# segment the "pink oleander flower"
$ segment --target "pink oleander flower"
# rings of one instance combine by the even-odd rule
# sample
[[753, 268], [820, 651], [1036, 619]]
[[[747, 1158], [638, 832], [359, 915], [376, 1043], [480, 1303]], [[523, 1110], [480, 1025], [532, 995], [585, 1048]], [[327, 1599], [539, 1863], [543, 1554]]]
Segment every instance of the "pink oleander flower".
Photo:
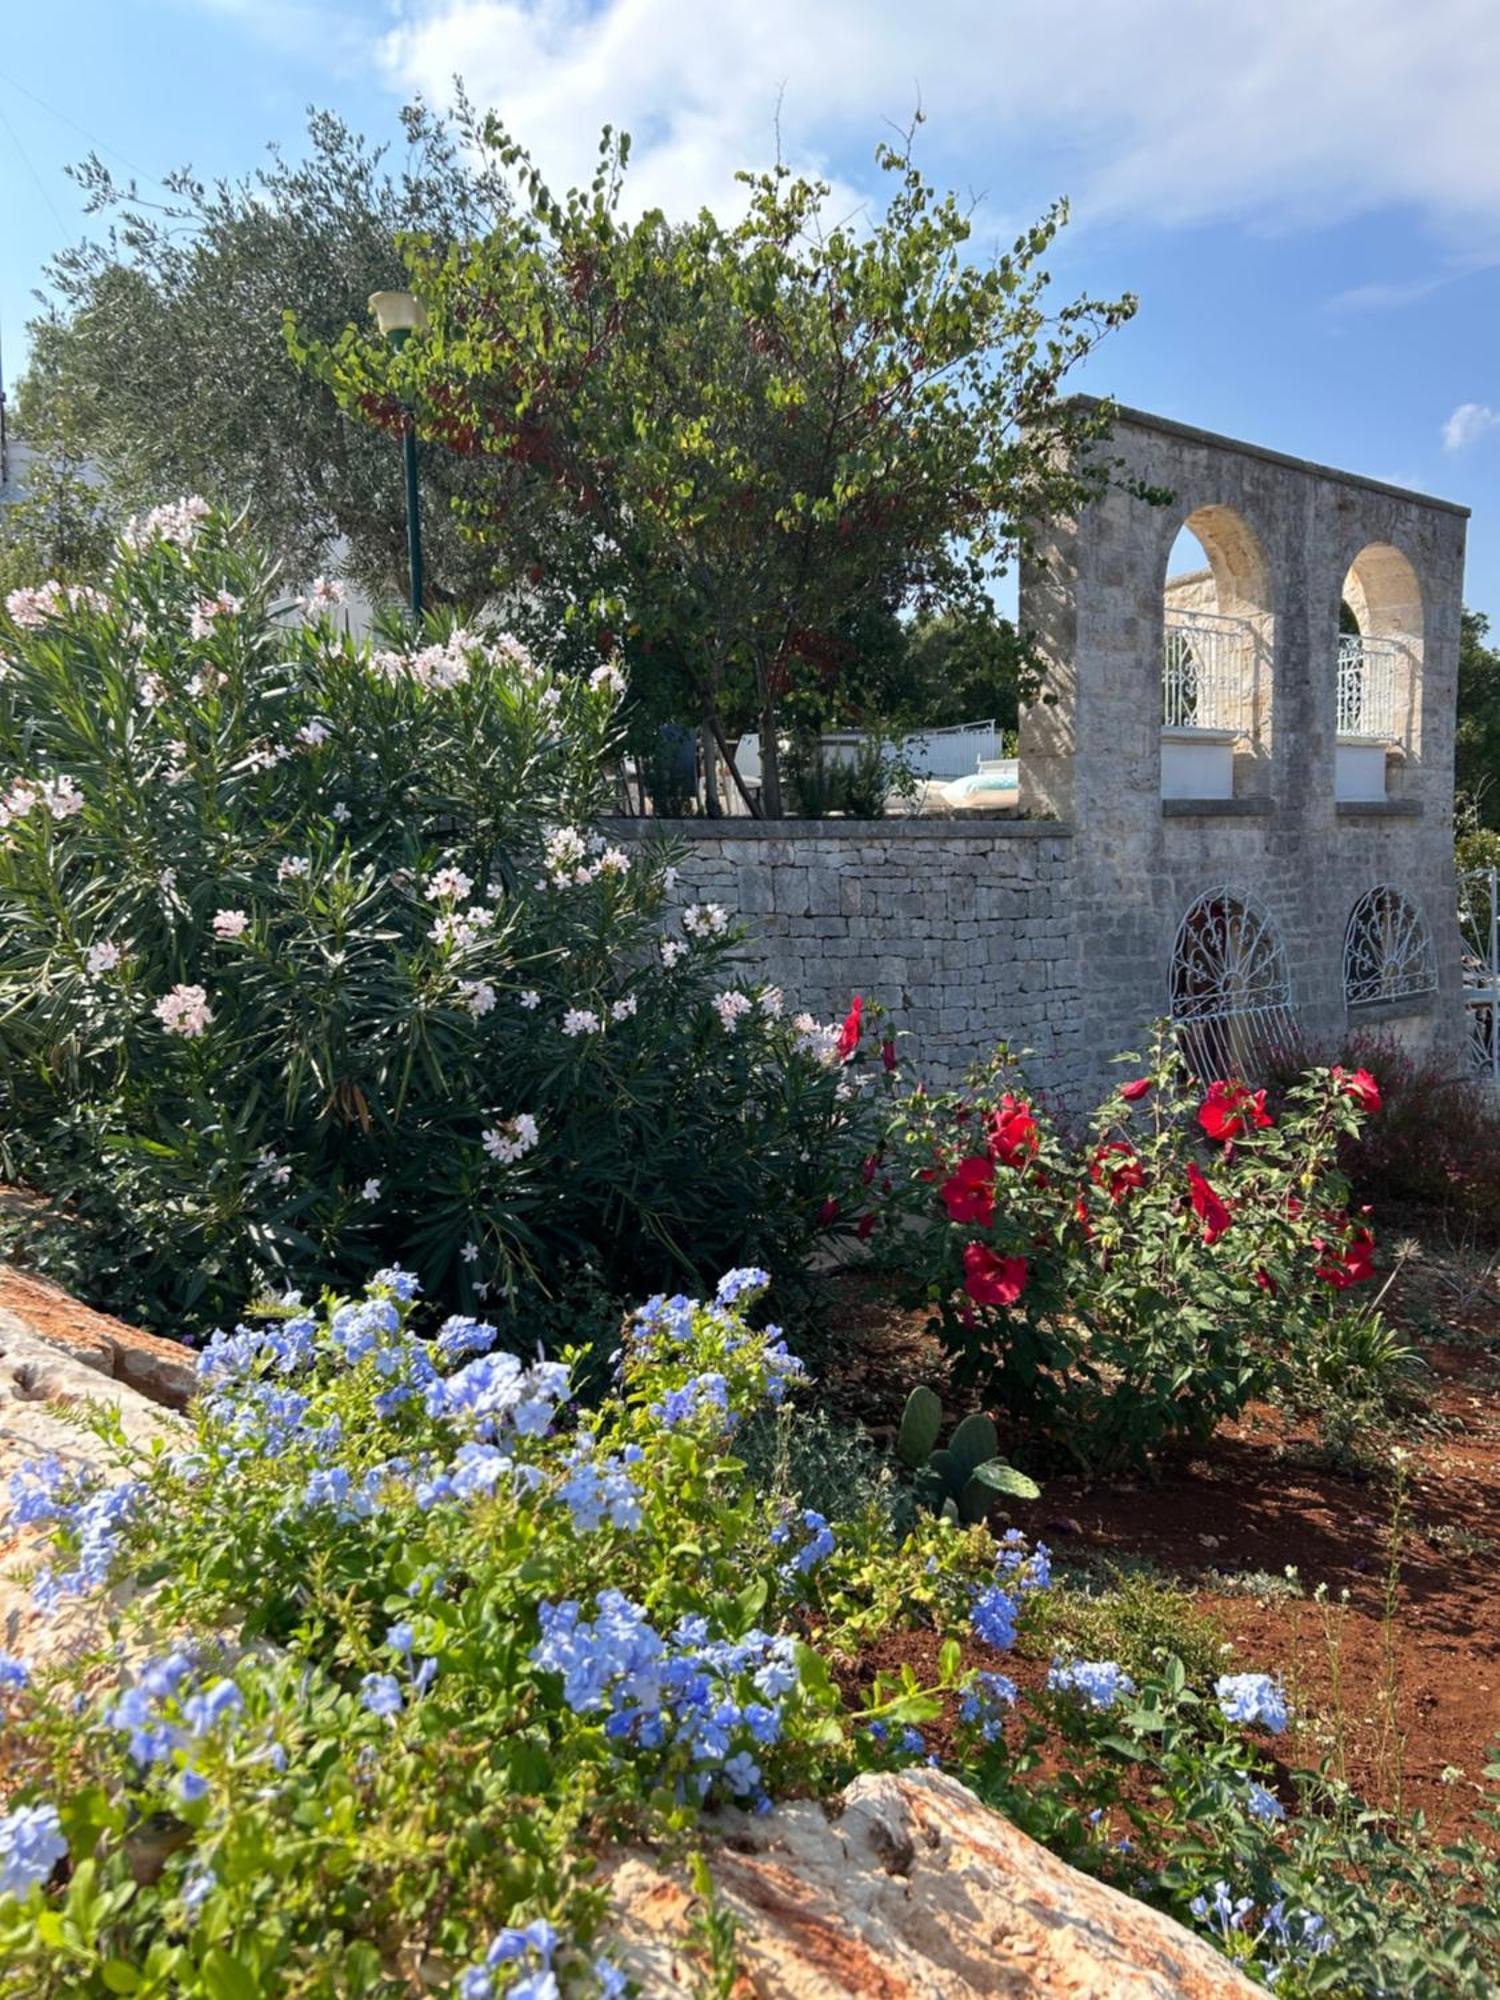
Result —
[[215, 938], [224, 941], [236, 940], [243, 936], [249, 925], [248, 914], [242, 910], [225, 908], [217, 911], [212, 920], [212, 928]]
[[205, 989], [197, 984], [179, 984], [155, 1003], [153, 1011], [166, 1032], [189, 1038], [200, 1038], [213, 1018]]

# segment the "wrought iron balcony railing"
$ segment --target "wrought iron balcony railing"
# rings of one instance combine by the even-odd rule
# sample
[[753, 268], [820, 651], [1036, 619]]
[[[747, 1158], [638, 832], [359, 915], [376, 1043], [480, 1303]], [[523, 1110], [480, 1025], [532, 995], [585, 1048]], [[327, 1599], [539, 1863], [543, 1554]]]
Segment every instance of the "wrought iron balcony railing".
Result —
[[1398, 639], [1370, 638], [1354, 634], [1340, 636], [1337, 660], [1337, 735], [1342, 738], [1358, 737], [1397, 741], [1401, 733], [1397, 725], [1397, 681], [1404, 648]]
[[1167, 610], [1165, 620], [1163, 671], [1163, 729], [1174, 730], [1243, 731], [1248, 725], [1256, 634], [1247, 621], [1218, 613]]

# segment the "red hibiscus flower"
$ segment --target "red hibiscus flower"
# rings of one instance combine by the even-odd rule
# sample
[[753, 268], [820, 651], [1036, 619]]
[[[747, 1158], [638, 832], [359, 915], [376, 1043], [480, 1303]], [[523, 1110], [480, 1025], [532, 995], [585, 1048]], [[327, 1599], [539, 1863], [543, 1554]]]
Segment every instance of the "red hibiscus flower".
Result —
[[862, 996], [856, 995], [851, 1008], [841, 1027], [836, 1047], [837, 1059], [842, 1062], [850, 1060], [858, 1048], [861, 1034], [863, 1001]]
[[1022, 1166], [1034, 1158], [1039, 1146], [1040, 1136], [1031, 1108], [1026, 1102], [1007, 1093], [988, 1120], [987, 1136], [992, 1156], [999, 1162], [1012, 1167]]
[[1243, 1083], [1219, 1081], [1212, 1084], [1198, 1114], [1200, 1126], [1211, 1140], [1227, 1141], [1243, 1135], [1252, 1125], [1259, 1130], [1268, 1127], [1274, 1122], [1266, 1111], [1264, 1089], [1253, 1093]]
[[1375, 1113], [1381, 1109], [1382, 1101], [1378, 1084], [1370, 1072], [1362, 1068], [1350, 1073], [1339, 1067], [1334, 1067], [1331, 1073], [1334, 1081], [1340, 1084], [1346, 1094], [1366, 1113]]
[[964, 1249], [963, 1258], [965, 1274], [964, 1291], [980, 1305], [1013, 1306], [1021, 1296], [1027, 1280], [1027, 1264], [1024, 1258], [999, 1256], [984, 1244], [972, 1242]]
[[963, 1160], [939, 1191], [950, 1219], [955, 1222], [988, 1226], [994, 1217], [994, 1167], [986, 1155], [974, 1155]]
[[1146, 1096], [1152, 1088], [1152, 1078], [1140, 1078], [1121, 1086], [1120, 1096], [1127, 1102], [1136, 1102]]
[[1231, 1221], [1230, 1211], [1214, 1190], [1195, 1162], [1190, 1162], [1187, 1168], [1192, 1209], [1204, 1225], [1204, 1242], [1208, 1245], [1215, 1243], [1229, 1228]]
[[1101, 1144], [1091, 1156], [1090, 1177], [1095, 1185], [1107, 1190], [1111, 1202], [1119, 1203], [1130, 1190], [1143, 1187], [1145, 1176], [1141, 1162], [1127, 1141], [1116, 1139]]
[[1374, 1236], [1368, 1229], [1358, 1229], [1344, 1246], [1317, 1244], [1324, 1254], [1317, 1272], [1318, 1277], [1340, 1290], [1373, 1277]]

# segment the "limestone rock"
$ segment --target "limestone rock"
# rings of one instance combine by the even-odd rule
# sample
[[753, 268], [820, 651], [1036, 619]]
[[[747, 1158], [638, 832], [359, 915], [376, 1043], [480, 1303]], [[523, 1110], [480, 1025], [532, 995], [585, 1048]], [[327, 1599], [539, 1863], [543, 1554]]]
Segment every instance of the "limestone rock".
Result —
[[[943, 1773], [921, 1770], [861, 1776], [832, 1804], [791, 1802], [760, 1818], [726, 1813], [710, 1863], [718, 1905], [734, 1916], [743, 2000], [1027, 2000], [1247, 2000], [1263, 1991], [1173, 1920], [1069, 1868]], [[690, 1925], [699, 1904], [683, 1878], [634, 1853], [616, 1862], [609, 1880], [616, 1913], [610, 1950], [649, 1996], [689, 1995], [698, 1987]]]

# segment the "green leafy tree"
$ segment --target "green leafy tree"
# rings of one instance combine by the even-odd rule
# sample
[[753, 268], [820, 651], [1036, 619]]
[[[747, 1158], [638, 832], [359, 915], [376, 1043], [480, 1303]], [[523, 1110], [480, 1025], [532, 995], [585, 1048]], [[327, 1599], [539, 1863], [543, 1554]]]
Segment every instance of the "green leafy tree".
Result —
[[1048, 306], [1044, 259], [1067, 213], [1059, 202], [1004, 255], [971, 258], [972, 217], [926, 182], [906, 143], [878, 153], [891, 187], [884, 209], [854, 225], [828, 219], [829, 188], [779, 167], [744, 179], [749, 209], [734, 227], [707, 214], [673, 227], [656, 211], [629, 223], [619, 213], [629, 143], [606, 130], [593, 183], [556, 200], [519, 146], [491, 119], [485, 136], [526, 194], [484, 237], [462, 244], [414, 235], [402, 247], [432, 327], [397, 356], [354, 325], [331, 347], [298, 318], [292, 345], [351, 410], [397, 429], [412, 409], [421, 433], [488, 467], [484, 489], [461, 503], [466, 528], [493, 560], [495, 580], [544, 628], [569, 631], [581, 654], [623, 646], [636, 690], [709, 727], [727, 758], [732, 731], [753, 722], [762, 738], [765, 813], [781, 812], [776, 738], [790, 701], [834, 686], [850, 664], [849, 625], [869, 609], [983, 615], [992, 585], [1040, 518], [1078, 506], [1109, 477], [1105, 458], [1085, 450], [1108, 433], [1109, 407], [1058, 397], [1066, 373], [1135, 310], [1132, 298]]
[[[291, 363], [281, 330], [290, 307], [309, 331], [331, 337], [366, 310], [369, 292], [400, 281], [397, 235], [419, 228], [433, 244], [485, 234], [510, 200], [503, 175], [478, 144], [462, 103], [452, 130], [419, 105], [402, 111], [407, 164], [399, 171], [331, 112], [311, 114], [307, 157], [295, 163], [278, 155], [245, 179], [206, 184], [184, 170], [169, 177], [167, 202], [153, 205], [91, 158], [75, 171], [92, 212], [111, 217], [109, 234], [64, 252], [49, 267], [50, 309], [35, 321], [22, 405], [29, 433], [56, 466], [51, 440], [67, 429], [73, 451], [90, 459], [117, 513], [141, 510], [182, 493], [196, 493], [248, 513], [294, 582], [304, 581], [334, 560], [377, 597], [404, 594], [407, 570], [400, 462], [383, 438], [343, 417], [328, 389]], [[436, 450], [423, 458], [428, 596], [437, 604], [482, 598], [488, 567], [457, 532], [451, 503], [472, 485], [471, 467]]]
[[1456, 780], [1459, 791], [1468, 802], [1473, 823], [1468, 832], [1500, 829], [1500, 651], [1487, 643], [1490, 621], [1486, 615], [1466, 609], [1462, 616], [1458, 686], [1458, 716], [1456, 742]]

